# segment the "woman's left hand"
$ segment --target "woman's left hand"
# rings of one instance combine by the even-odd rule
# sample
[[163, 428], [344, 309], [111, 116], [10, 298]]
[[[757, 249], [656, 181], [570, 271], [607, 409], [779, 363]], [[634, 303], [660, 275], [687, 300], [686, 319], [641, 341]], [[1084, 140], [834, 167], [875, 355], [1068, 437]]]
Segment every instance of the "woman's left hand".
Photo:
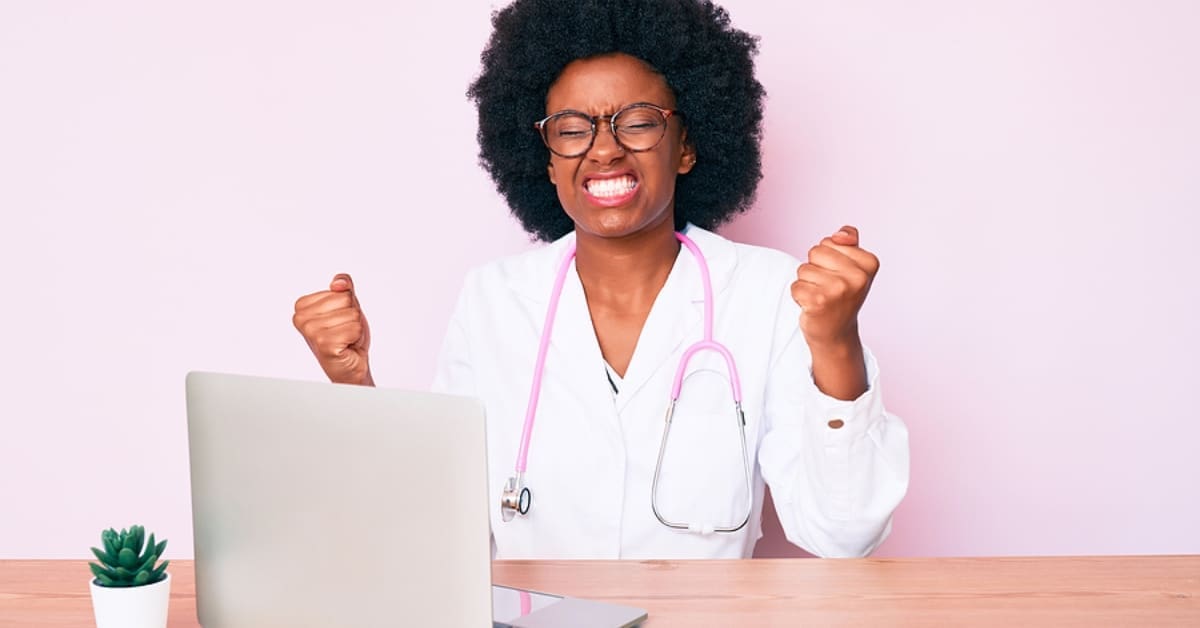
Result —
[[859, 233], [856, 227], [845, 226], [809, 250], [807, 262], [800, 265], [797, 271], [797, 279], [791, 286], [792, 297], [802, 310], [799, 323], [806, 340], [811, 348], [855, 346], [859, 343], [857, 317], [879, 267], [879, 260], [875, 255], [859, 247]]

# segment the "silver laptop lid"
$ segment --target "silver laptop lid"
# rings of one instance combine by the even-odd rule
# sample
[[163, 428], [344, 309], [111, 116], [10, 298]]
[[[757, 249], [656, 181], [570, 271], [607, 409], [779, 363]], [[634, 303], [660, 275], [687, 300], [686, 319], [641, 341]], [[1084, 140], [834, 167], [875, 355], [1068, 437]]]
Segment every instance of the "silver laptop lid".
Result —
[[420, 625], [489, 626], [492, 618], [485, 426], [482, 406], [474, 400], [434, 394], [193, 372], [186, 377], [198, 616], [204, 628], [239, 628]]

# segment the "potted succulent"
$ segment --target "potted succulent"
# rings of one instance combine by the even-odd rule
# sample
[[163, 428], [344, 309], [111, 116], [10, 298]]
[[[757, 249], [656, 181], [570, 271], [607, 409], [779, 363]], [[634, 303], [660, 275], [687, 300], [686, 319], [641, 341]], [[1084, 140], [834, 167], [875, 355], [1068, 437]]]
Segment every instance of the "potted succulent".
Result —
[[150, 534], [148, 541], [144, 538], [144, 527], [136, 525], [118, 532], [114, 529], [104, 530], [101, 534], [103, 549], [90, 548], [100, 563], [88, 562], [94, 577], [91, 582], [91, 595], [97, 628], [165, 628], [167, 624], [167, 611], [169, 599], [170, 575], [165, 571], [170, 561], [163, 561], [156, 565], [167, 545], [165, 540], [156, 544], [154, 533]]

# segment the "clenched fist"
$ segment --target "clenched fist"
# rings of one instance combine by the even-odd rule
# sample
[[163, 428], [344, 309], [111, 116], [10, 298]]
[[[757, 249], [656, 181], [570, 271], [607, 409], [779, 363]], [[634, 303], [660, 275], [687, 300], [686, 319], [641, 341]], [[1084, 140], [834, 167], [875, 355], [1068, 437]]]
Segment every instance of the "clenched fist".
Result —
[[857, 317], [880, 265], [877, 256], [859, 247], [859, 232], [854, 226], [845, 226], [809, 250], [807, 262], [801, 264], [797, 271], [797, 279], [791, 287], [792, 297], [802, 309], [800, 327], [809, 345], [818, 345], [856, 341], [858, 336]]
[[356, 296], [351, 277], [346, 274], [337, 274], [333, 279], [328, 290], [306, 295], [296, 301], [293, 324], [302, 335], [322, 368], [332, 382], [349, 384], [374, 385], [369, 367], [368, 352], [370, 341], [369, 327]]
[[791, 287], [792, 297], [802, 309], [799, 325], [812, 354], [812, 370], [814, 382], [822, 392], [838, 399], [853, 400], [867, 390], [867, 377], [864, 354], [858, 328], [858, 315], [880, 266], [878, 257], [859, 247], [859, 231], [853, 226], [843, 226], [839, 231], [824, 239], [809, 251], [807, 261], [798, 267], [796, 280]]

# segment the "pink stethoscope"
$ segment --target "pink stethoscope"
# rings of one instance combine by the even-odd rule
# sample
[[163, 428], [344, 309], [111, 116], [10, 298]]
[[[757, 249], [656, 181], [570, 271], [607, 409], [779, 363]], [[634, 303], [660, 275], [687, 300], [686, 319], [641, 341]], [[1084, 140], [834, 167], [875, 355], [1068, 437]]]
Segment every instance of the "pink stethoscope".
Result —
[[[704, 337], [685, 351], [676, 371], [652, 484], [651, 507], [657, 519], [667, 527], [703, 534], [715, 532], [735, 532], [745, 526], [749, 519], [753, 503], [750, 468], [745, 435], [745, 419], [741, 404], [740, 383], [733, 357], [727, 348], [713, 339], [714, 306], [710, 273], [705, 259], [696, 244], [683, 234], [676, 232], [676, 238], [692, 253], [699, 267], [704, 289]], [[709, 523], [688, 523], [669, 520], [662, 515], [657, 504], [659, 478], [672, 422], [672, 417], [680, 395], [687, 365], [694, 354], [705, 350], [717, 352], [724, 358], [729, 374], [741, 443], [746, 493], [746, 514], [738, 525], [720, 526]], [[552, 292], [540, 341], [520, 446], [515, 467], [515, 476], [508, 479], [501, 493], [501, 514], [504, 522], [512, 521], [516, 514], [526, 515], [529, 511], [532, 499], [531, 491], [524, 482], [528, 453], [551, 333], [564, 283], [576, 250], [575, 242], [571, 242], [559, 267]]]

